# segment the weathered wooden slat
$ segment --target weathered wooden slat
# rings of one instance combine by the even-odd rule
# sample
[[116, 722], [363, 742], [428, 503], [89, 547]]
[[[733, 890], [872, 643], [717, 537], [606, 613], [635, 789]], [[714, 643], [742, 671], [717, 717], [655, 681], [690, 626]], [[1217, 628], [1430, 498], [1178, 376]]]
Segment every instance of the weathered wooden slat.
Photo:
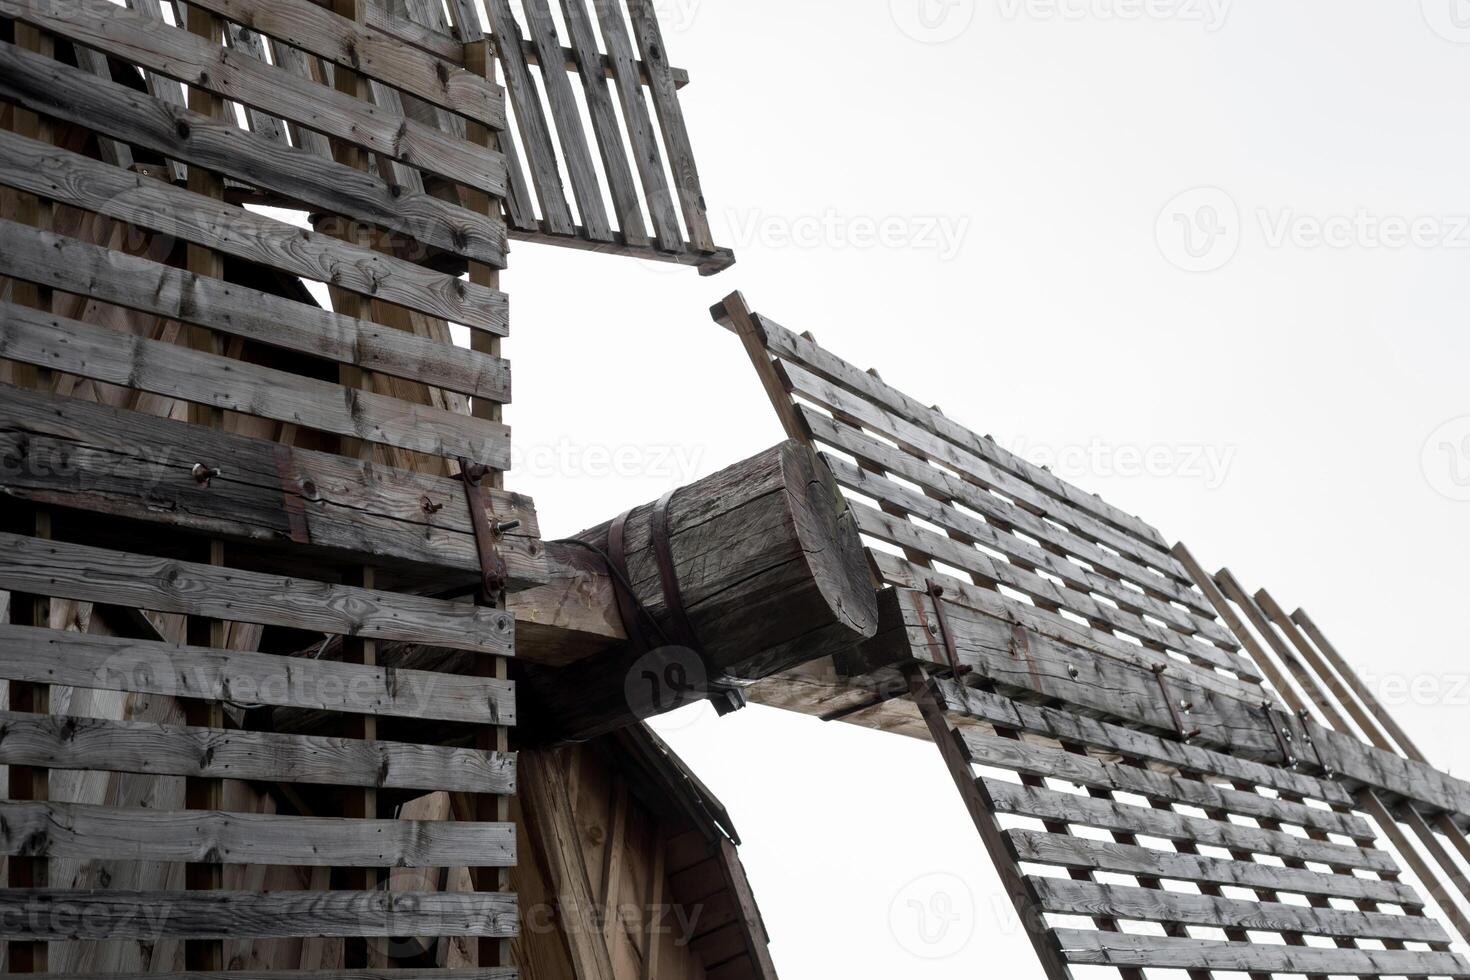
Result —
[[594, 0], [593, 6], [597, 16], [634, 157], [654, 227], [658, 249], [667, 252], [682, 252], [684, 242], [665, 173], [656, 130], [645, 98], [640, 70], [619, 4]]
[[627, 0], [628, 13], [641, 57], [648, 74], [649, 90], [658, 118], [681, 206], [689, 241], [698, 250], [708, 252], [715, 248], [709, 227], [703, 191], [687, 130], [654, 6], [650, 0]]
[[1457, 953], [1280, 946], [1083, 931], [1067, 929], [1055, 933], [1067, 959], [1074, 964], [1171, 969], [1182, 969], [1322, 975], [1470, 977], [1470, 966]]
[[285, 938], [289, 937], [460, 936], [510, 937], [517, 933], [517, 904], [515, 895], [494, 893], [430, 892], [285, 891], [268, 893], [214, 891], [192, 892], [169, 891], [0, 889], [0, 935], [72, 940], [159, 939], [166, 937], [201, 939]]
[[478, 677], [361, 665], [68, 632], [31, 627], [0, 625], [0, 677], [10, 680], [268, 706], [487, 725], [513, 725], [516, 721], [514, 691], [510, 682]]
[[571, 236], [576, 230], [563, 188], [558, 163], [534, 78], [527, 65], [522, 52], [522, 35], [507, 0], [486, 0], [484, 4], [513, 107], [522, 150], [536, 191], [544, 224], [551, 233]]
[[[113, 515], [242, 540], [293, 545], [299, 562], [320, 556], [393, 567], [406, 565], [448, 588], [479, 581], [480, 566], [464, 486], [460, 481], [307, 450], [83, 401], [0, 385], [0, 458], [5, 460], [0, 487], [8, 497]], [[487, 503], [500, 520], [519, 520], [522, 526], [499, 538], [514, 589], [546, 583], [548, 572], [535, 509], [528, 497], [485, 488]], [[203, 487], [191, 474], [194, 464], [222, 467], [222, 474]]]
[[436, 57], [415, 46], [395, 42], [380, 33], [306, 0], [274, 0], [270, 5], [239, 0], [200, 0], [198, 6], [297, 48], [356, 71], [430, 103], [500, 130], [505, 126], [504, 98], [498, 87], [462, 67], [462, 52], [457, 44], [451, 58]]
[[0, 14], [15, 18], [249, 106], [449, 179], [500, 196], [506, 189], [503, 157], [413, 121], [387, 118], [366, 103], [251, 57], [238, 56], [188, 31], [162, 28], [118, 8], [76, 7], [62, 16], [42, 0], [0, 0]]
[[510, 375], [508, 364], [502, 359], [222, 281], [48, 232], [0, 220], [0, 274], [156, 315], [206, 327], [262, 343], [503, 403], [509, 399]]
[[1155, 889], [1104, 885], [1083, 881], [1036, 877], [1029, 882], [1046, 913], [1213, 927], [1229, 926], [1254, 931], [1365, 939], [1394, 939], [1428, 943], [1450, 943], [1450, 937], [1438, 923], [1426, 917], [1343, 911], [1332, 908], [1313, 908], [1280, 903], [1244, 901]]
[[297, 577], [225, 568], [0, 532], [0, 583], [7, 589], [172, 613], [285, 627], [329, 634], [430, 644], [503, 656], [514, 655], [514, 621], [508, 612], [478, 605], [328, 583]]
[[47, 145], [0, 130], [0, 183], [126, 222], [307, 279], [328, 283], [500, 336], [507, 332], [507, 301], [504, 292], [475, 285], [390, 256], [217, 201]]
[[557, 134], [585, 236], [596, 241], [610, 241], [613, 237], [596, 172], [583, 127], [580, 110], [567, 73], [560, 69], [562, 47], [546, 0], [523, 0], [527, 23], [542, 65], [549, 66], [542, 75]]
[[[263, 62], [268, 61], [265, 51], [265, 41], [259, 34], [247, 27], [232, 23], [226, 25], [226, 41], [235, 50], [249, 55]], [[251, 131], [273, 142], [285, 142], [287, 138], [285, 125], [283, 121], [269, 114], [247, 106], [246, 113]]]
[[1335, 868], [1358, 869], [1395, 873], [1399, 870], [1390, 853], [1308, 839], [1285, 833], [1206, 819], [1185, 816], [1172, 812], [990, 780], [983, 781], [999, 812], [1171, 840], [1185, 840], [1200, 844], [1325, 864]]
[[[498, 968], [306, 970], [245, 970], [138, 973], [108, 973], [109, 980], [518, 980], [518, 971], [513, 967]], [[48, 980], [97, 980], [97, 974], [52, 973], [48, 973]]]
[[0, 711], [0, 763], [57, 769], [92, 770], [201, 778], [226, 778], [305, 784], [484, 793], [514, 793], [515, 755], [416, 744], [225, 730], [54, 715], [34, 715]]
[[[327, 213], [386, 228], [419, 242], [502, 267], [506, 248], [503, 224], [426, 194], [397, 193], [379, 179], [298, 148], [272, 143], [225, 120], [213, 119], [0, 43], [0, 95], [79, 125], [227, 175]], [[496, 333], [506, 333], [506, 303], [503, 294], [387, 256], [318, 235], [143, 177], [47, 145], [44, 156], [22, 137], [4, 133], [0, 182], [23, 189], [39, 184], [55, 192], [49, 196], [181, 238], [221, 251]]]
[[[941, 562], [1028, 595], [1044, 609], [1056, 606], [1096, 623], [1127, 633], [1140, 640], [1183, 654], [1202, 666], [1249, 673], [1249, 662], [1224, 650], [1197, 641], [1185, 634], [1159, 625], [1138, 614], [1098, 600], [1085, 592], [1058, 584], [1045, 577], [1008, 562], [997, 560], [980, 550], [894, 515], [859, 505], [852, 509], [864, 534], [931, 557]], [[927, 508], [890, 481], [867, 474], [840, 460], [832, 459], [831, 466], [847, 487], [861, 487], [867, 492], [878, 491], [885, 499]], [[941, 515], [935, 515], [949, 523], [961, 523]], [[924, 512], [925, 519], [935, 519]]]
[[1382, 902], [1412, 908], [1423, 907], [1423, 901], [1412, 888], [1401, 882], [1311, 871], [1256, 863], [1192, 855], [1103, 841], [1017, 829], [1006, 832], [1019, 861], [1072, 869], [1266, 890], [1311, 896]]
[[631, 169], [624, 146], [615, 109], [603, 68], [604, 59], [598, 48], [593, 26], [586, 9], [585, 0], [561, 0], [561, 8], [570, 38], [576, 71], [580, 74], [589, 114], [595, 134], [623, 240], [633, 247], [647, 247], [650, 243]]
[[[126, 169], [132, 168], [135, 162], [131, 147], [123, 143], [98, 135], [97, 139], [99, 151], [103, 160], [111, 165]], [[105, 54], [77, 44], [74, 49], [78, 67], [99, 78], [111, 81], [111, 72], [109, 62]]]
[[509, 431], [502, 424], [334, 384], [136, 336], [10, 304], [0, 305], [0, 356], [117, 385], [395, 447], [446, 457], [466, 457], [499, 468], [509, 467]]
[[164, 811], [66, 803], [0, 802], [0, 849], [6, 854], [89, 860], [200, 862], [325, 867], [507, 867], [515, 864], [515, 828], [512, 824], [403, 820], [375, 820], [198, 811]]
[[1181, 803], [1207, 810], [1221, 810], [1252, 818], [1260, 818], [1347, 836], [1357, 840], [1370, 841], [1377, 835], [1363, 818], [1194, 780], [1174, 777], [1127, 765], [1113, 764], [1076, 753], [1049, 749], [1018, 740], [988, 735], [971, 726], [960, 730], [963, 745], [973, 763], [1036, 776], [1065, 780], [1093, 788], [1122, 791], [1170, 803]]
[[1062, 710], [1023, 703], [992, 693], [957, 686], [948, 680], [938, 681], [948, 709], [1008, 729], [1108, 750], [1179, 770], [1227, 777], [1301, 797], [1315, 799], [1339, 806], [1353, 806], [1354, 796], [1337, 783], [1287, 769], [1265, 765], [1236, 754], [1223, 753], [1167, 739], [1132, 728], [1107, 723]]

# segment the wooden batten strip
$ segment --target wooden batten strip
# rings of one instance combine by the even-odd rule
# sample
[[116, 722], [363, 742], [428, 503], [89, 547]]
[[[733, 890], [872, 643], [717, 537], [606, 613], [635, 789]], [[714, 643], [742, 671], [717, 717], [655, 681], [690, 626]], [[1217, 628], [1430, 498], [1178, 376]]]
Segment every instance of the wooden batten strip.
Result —
[[1383, 902], [1410, 908], [1422, 908], [1423, 901], [1412, 888], [1400, 882], [1336, 874], [1171, 852], [1144, 847], [1013, 828], [1005, 833], [1020, 862], [1072, 869], [1291, 893], [1307, 896]]
[[209, 328], [252, 341], [429, 384], [470, 395], [500, 401], [509, 399], [510, 375], [508, 364], [502, 359], [336, 313], [55, 234], [0, 220], [0, 273], [119, 306]]
[[[227, 175], [311, 207], [389, 229], [412, 240], [503, 266], [506, 248], [503, 224], [426, 194], [397, 193], [379, 179], [321, 158], [308, 150], [273, 143], [226, 120], [213, 119], [0, 43], [0, 96], [76, 124]], [[11, 162], [34, 155], [23, 138], [7, 136], [0, 182], [19, 187], [47, 180], [59, 195], [91, 198], [97, 203], [68, 202], [113, 216], [119, 209], [142, 213], [130, 222], [193, 241], [206, 217], [228, 216], [212, 235], [229, 239], [228, 245], [209, 246], [293, 273], [390, 300], [410, 282], [433, 291], [429, 296], [399, 300], [404, 305], [474, 327], [505, 333], [505, 298], [496, 291], [483, 291], [408, 262], [369, 252], [354, 260], [340, 253], [333, 262], [309, 262], [321, 250], [301, 229], [216, 202], [199, 202], [197, 195], [56, 148], [54, 157], [30, 163], [30, 173]], [[275, 255], [248, 237], [256, 226], [284, 230], [287, 242], [306, 253], [300, 258]]]
[[1227, 926], [1244, 930], [1361, 939], [1393, 939], [1427, 943], [1448, 943], [1451, 937], [1432, 919], [1412, 916], [1340, 911], [1333, 908], [1308, 908], [1291, 904], [1224, 899], [1210, 896], [1124, 886], [1099, 885], [1090, 882], [1038, 877], [1030, 881], [1042, 910], [1050, 914], [1095, 916], [1103, 915], [1122, 920], [1167, 923], [1222, 928]]
[[1193, 843], [1324, 864], [1336, 868], [1396, 873], [1399, 868], [1387, 852], [1325, 842], [1214, 820], [1184, 816], [1176, 813], [985, 779], [986, 788], [999, 812], [1172, 840], [1187, 840]]
[[[450, 321], [501, 335], [507, 332], [508, 302], [503, 293], [236, 207], [204, 198], [179, 188], [10, 133], [0, 132], [0, 184], [47, 196], [70, 205], [311, 280], [327, 282]], [[222, 138], [222, 151], [228, 153], [235, 134], [250, 141], [257, 137], [199, 116], [200, 120]], [[331, 179], [334, 165], [306, 154], [302, 157], [303, 173], [318, 169]], [[0, 42], [0, 69], [14, 51]], [[187, 158], [215, 163], [213, 154], [186, 154]], [[208, 133], [192, 129], [191, 140], [200, 140]], [[0, 93], [11, 82], [0, 72]], [[117, 106], [118, 113], [130, 113], [129, 106]]]
[[403, 820], [359, 820], [330, 817], [305, 817], [270, 814], [155, 810], [66, 803], [0, 802], [0, 851], [8, 855], [39, 854], [54, 858], [181, 862], [215, 861], [235, 865], [440, 867], [504, 867], [516, 864], [514, 824]]
[[452, 57], [434, 56], [414, 45], [402, 43], [306, 0], [274, 0], [269, 4], [240, 0], [198, 0], [196, 5], [311, 54], [352, 69], [427, 102], [501, 130], [505, 124], [504, 98], [498, 87], [463, 68], [458, 44]]
[[509, 613], [469, 603], [333, 584], [299, 577], [241, 570], [5, 533], [0, 533], [0, 588], [164, 612], [270, 625], [328, 634], [419, 643], [504, 656], [513, 655], [514, 620]]
[[267, 893], [220, 891], [197, 892], [104, 890], [0, 889], [0, 936], [30, 935], [51, 940], [156, 940], [164, 938], [221, 939], [316, 937], [439, 936], [514, 936], [517, 932], [517, 903], [514, 895], [490, 893], [347, 891], [287, 891]]
[[[6, 411], [0, 418], [0, 454], [25, 463], [5, 470], [0, 485], [7, 496], [268, 544], [290, 542], [296, 547], [297, 562], [309, 566], [318, 556], [398, 565], [445, 585], [477, 582], [480, 568], [464, 487], [460, 481], [204, 428], [136, 412], [0, 385]], [[548, 570], [534, 506], [529, 498], [487, 487], [487, 499], [500, 520], [519, 520], [522, 525], [499, 540], [515, 589], [546, 583]], [[223, 468], [220, 476], [202, 486], [191, 473], [196, 462]]]
[[7, 625], [0, 627], [0, 677], [11, 680], [176, 697], [353, 714], [490, 725], [513, 725], [516, 721], [513, 685], [494, 679], [263, 654]]
[[1302, 974], [1315, 975], [1470, 977], [1470, 964], [1455, 953], [1328, 948], [1220, 942], [1062, 929], [1055, 933], [1068, 962], [1080, 965]]
[[983, 734], [978, 728], [968, 726], [959, 730], [963, 745], [972, 763], [1041, 777], [1057, 779], [1098, 789], [1122, 791], [1169, 803], [1179, 803], [1203, 809], [1227, 811], [1244, 817], [1269, 819], [1296, 826], [1312, 828], [1370, 842], [1377, 836], [1367, 822], [1358, 816], [1313, 807], [1181, 777], [1173, 777], [1128, 765], [1110, 763], [1077, 753], [1048, 749], [1018, 740]]
[[369, 442], [446, 457], [467, 457], [500, 468], [509, 465], [509, 431], [504, 425], [369, 392], [346, 389], [335, 384], [136, 336], [10, 304], [0, 304], [0, 356], [97, 380], [222, 409], [298, 425]]
[[321, 785], [506, 794], [515, 792], [515, 755], [417, 744], [226, 730], [55, 715], [34, 715], [0, 710], [0, 763], [57, 769], [90, 770], [199, 778], [224, 778]]

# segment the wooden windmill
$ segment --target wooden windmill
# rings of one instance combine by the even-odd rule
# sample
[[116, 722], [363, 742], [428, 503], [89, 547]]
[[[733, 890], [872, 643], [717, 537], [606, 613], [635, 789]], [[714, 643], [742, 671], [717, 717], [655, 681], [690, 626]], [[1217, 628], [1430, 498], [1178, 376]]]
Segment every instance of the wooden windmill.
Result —
[[506, 257], [515, 241], [635, 256], [719, 273], [734, 261], [714, 240], [678, 93], [689, 77], [671, 65], [651, 0], [331, 0], [0, 0], [0, 638], [0, 858], [0, 953], [7, 973], [450, 980], [741, 980], [776, 976], [729, 812], [642, 722], [697, 698], [728, 712], [751, 700], [934, 741], [1028, 925], [1048, 977], [1068, 976], [1073, 964], [1264, 975], [1470, 976], [1420, 890], [1399, 879], [1404, 862], [1462, 936], [1470, 787], [1430, 768], [1309, 619], [1200, 566], [1147, 525], [1037, 469], [748, 309], [736, 294], [715, 310], [751, 356], [790, 441], [562, 542], [542, 541], [535, 505], [509, 482]]

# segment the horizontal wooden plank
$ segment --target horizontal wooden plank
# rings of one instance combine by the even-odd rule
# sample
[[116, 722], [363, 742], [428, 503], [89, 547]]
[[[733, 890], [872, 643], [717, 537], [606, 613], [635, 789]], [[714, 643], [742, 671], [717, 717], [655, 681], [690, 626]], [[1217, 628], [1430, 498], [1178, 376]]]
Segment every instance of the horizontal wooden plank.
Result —
[[503, 424], [261, 366], [54, 315], [13, 304], [0, 304], [0, 356], [24, 363], [209, 406], [297, 425], [341, 436], [448, 458], [466, 457], [502, 470], [510, 466], [509, 429]]
[[322, 633], [421, 643], [504, 656], [514, 654], [514, 621], [508, 612], [491, 607], [322, 582], [305, 579], [129, 553], [0, 532], [0, 588], [193, 616], [286, 627]]
[[54, 715], [34, 715], [0, 711], [0, 763], [54, 769], [86, 770], [343, 786], [369, 786], [392, 789], [510, 794], [515, 788], [515, 755], [416, 744], [225, 730]]
[[[195, 194], [181, 188], [8, 132], [0, 131], [0, 183], [249, 261], [499, 335], [508, 332], [508, 300], [503, 292], [438, 273], [413, 263]], [[230, 145], [252, 135], [199, 115], [185, 123], [192, 144], [211, 144], [218, 135], [219, 153], [185, 153], [184, 157], [205, 166], [251, 159], [250, 148]], [[306, 174], [317, 167], [344, 192], [365, 178], [350, 167], [340, 176], [318, 158], [307, 156], [297, 164]], [[107, 110], [132, 124], [154, 118], [155, 107], [136, 106], [126, 99]], [[0, 43], [0, 95], [10, 83], [2, 69], [14, 51]], [[159, 125], [150, 124], [147, 131], [160, 130], [154, 148], [163, 143], [162, 134], [177, 132], [166, 114]], [[326, 210], [353, 213], [352, 202], [338, 200]], [[427, 217], [416, 228], [425, 235], [440, 222]], [[403, 215], [412, 215], [420, 201], [405, 199]], [[98, 94], [130, 91], [100, 86]], [[271, 163], [264, 172], [280, 173]]]
[[1087, 881], [1034, 877], [1029, 883], [1043, 911], [1055, 914], [1221, 928], [1228, 927], [1252, 931], [1363, 939], [1380, 939], [1449, 944], [1451, 938], [1439, 924], [1429, 917], [1343, 911], [1333, 908], [1314, 908], [1274, 902], [1243, 901], [1167, 890], [1097, 884]]
[[1338, 783], [1287, 769], [1266, 765], [1239, 755], [1218, 752], [1057, 709], [1028, 704], [993, 693], [958, 686], [947, 680], [938, 680], [938, 688], [946, 709], [1003, 727], [1073, 743], [1104, 749], [1185, 772], [1217, 775], [1340, 806], [1353, 806], [1356, 801], [1350, 792]]
[[1230, 886], [1326, 898], [1337, 898], [1394, 904], [1409, 908], [1422, 908], [1424, 901], [1412, 888], [1403, 882], [1280, 867], [1260, 863], [1213, 858], [1059, 834], [1013, 829], [1005, 833], [1018, 861], [1084, 871], [1098, 871], [1178, 881]]
[[449, 821], [383, 820], [196, 811], [166, 811], [51, 802], [10, 802], [0, 802], [0, 848], [9, 855], [88, 860], [198, 862], [323, 867], [510, 867], [515, 865], [516, 841], [514, 824]]
[[1167, 969], [1185, 969], [1325, 975], [1470, 977], [1470, 964], [1454, 953], [1281, 946], [1069, 930], [1056, 930], [1054, 934], [1067, 961], [1074, 964]]
[[24, 225], [0, 219], [0, 274], [135, 310], [209, 328], [253, 341], [498, 402], [510, 400], [510, 369], [503, 359], [280, 297]]
[[1390, 853], [1298, 837], [1292, 834], [1183, 815], [1170, 811], [1130, 805], [1107, 800], [990, 780], [983, 781], [999, 812], [1147, 836], [1323, 864], [1335, 868], [1368, 870], [1386, 873], [1398, 873], [1397, 865]]
[[1360, 841], [1373, 841], [1377, 836], [1367, 821], [1353, 814], [1344, 814], [1199, 781], [1169, 776], [1133, 766], [1115, 764], [1067, 751], [1048, 749], [1019, 740], [984, 734], [970, 725], [959, 730], [962, 745], [972, 763], [1010, 770], [1024, 774], [1069, 781], [1093, 788], [1122, 791], [1169, 803], [1180, 803], [1210, 811], [1221, 810], [1255, 819], [1268, 820], [1347, 836]]
[[411, 251], [414, 241], [497, 267], [506, 265], [506, 230], [502, 222], [428, 195], [393, 188], [367, 173], [240, 129], [231, 119], [213, 119], [75, 69], [10, 44], [0, 43], [0, 96], [42, 113], [160, 153], [170, 159], [201, 166], [331, 215], [342, 215], [405, 235], [411, 242], [400, 242], [400, 251]]
[[[515, 967], [497, 968], [314, 970], [244, 970], [135, 973], [108, 973], [108, 980], [518, 980], [519, 972]], [[98, 974], [85, 974], [50, 972], [47, 980], [98, 980]]]
[[515, 725], [516, 719], [513, 683], [487, 678], [288, 657], [254, 652], [223, 650], [20, 626], [0, 625], [0, 677], [10, 680], [261, 705], [485, 725]]
[[[298, 563], [311, 558], [343, 559], [409, 571], [446, 589], [479, 580], [479, 563], [464, 485], [460, 481], [247, 437], [136, 412], [0, 385], [0, 460], [0, 491], [12, 498], [90, 511], [222, 536], [232, 540], [290, 545]], [[530, 498], [484, 487], [486, 503], [499, 520], [519, 520], [522, 525], [499, 539], [515, 589], [547, 582], [548, 574], [536, 511]], [[201, 462], [224, 469], [206, 488], [192, 477], [192, 466]]]
[[298, 937], [455, 936], [507, 938], [518, 934], [516, 896], [496, 893], [418, 892], [289, 891], [266, 893], [217, 891], [203, 892], [103, 890], [0, 889], [0, 938], [93, 940], [182, 938], [197, 939], [253, 939]]
[[273, 0], [269, 4], [240, 0], [203, 0], [197, 5], [220, 16], [403, 91], [425, 101], [500, 130], [505, 128], [504, 98], [498, 86], [464, 68], [462, 47], [457, 45], [451, 58], [436, 57], [418, 47], [393, 41], [376, 31], [305, 0]]
[[15, 18], [79, 43], [332, 137], [500, 197], [507, 187], [503, 156], [412, 120], [395, 116], [354, 97], [249, 56], [233, 52], [187, 30], [164, 27], [112, 4], [71, 6], [63, 15], [45, 0], [0, 0], [0, 15]]

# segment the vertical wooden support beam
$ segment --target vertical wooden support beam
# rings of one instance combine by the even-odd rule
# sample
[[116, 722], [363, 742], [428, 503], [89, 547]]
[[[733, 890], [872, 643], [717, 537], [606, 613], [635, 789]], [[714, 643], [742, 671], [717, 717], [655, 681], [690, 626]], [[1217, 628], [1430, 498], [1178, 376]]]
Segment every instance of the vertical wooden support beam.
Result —
[[604, 939], [610, 950], [621, 928], [619, 909], [622, 866], [625, 850], [627, 803], [627, 784], [620, 780], [613, 793], [610, 826], [603, 854], [601, 889], [601, 901]]
[[655, 842], [645, 893], [647, 918], [644, 931], [644, 956], [639, 980], [657, 980], [661, 941], [658, 925], [662, 919], [667, 858], [665, 841], [660, 837]]

